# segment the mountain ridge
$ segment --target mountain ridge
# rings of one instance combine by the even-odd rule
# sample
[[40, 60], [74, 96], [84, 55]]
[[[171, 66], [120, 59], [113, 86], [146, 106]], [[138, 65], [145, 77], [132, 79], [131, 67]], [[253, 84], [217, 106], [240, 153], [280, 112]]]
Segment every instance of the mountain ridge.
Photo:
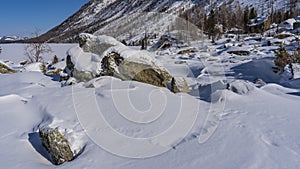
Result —
[[[80, 8], [79, 10], [60, 24], [39, 37], [41, 40], [49, 42], [72, 42], [76, 41], [77, 35], [83, 32], [92, 34], [103, 28], [108, 25], [114, 21], [118, 20], [121, 24], [126, 18], [129, 14], [138, 13], [158, 12], [159, 13], [171, 13], [177, 16], [183, 11], [189, 9], [198, 4], [203, 4], [207, 12], [209, 13], [210, 9], [215, 8], [219, 6], [223, 3], [229, 4], [233, 8], [237, 5], [238, 1], [243, 9], [246, 6], [255, 8], [258, 14], [264, 14], [270, 12], [270, 10], [279, 10], [286, 9], [289, 3], [283, 0], [268, 0], [268, 2], [259, 2], [251, 0], [227, 0], [225, 1], [217, 0], [155, 0], [151, 1], [137, 0], [91, 0]], [[294, 0], [290, 0], [291, 3]], [[299, 7], [299, 2], [295, 1], [297, 2]]]

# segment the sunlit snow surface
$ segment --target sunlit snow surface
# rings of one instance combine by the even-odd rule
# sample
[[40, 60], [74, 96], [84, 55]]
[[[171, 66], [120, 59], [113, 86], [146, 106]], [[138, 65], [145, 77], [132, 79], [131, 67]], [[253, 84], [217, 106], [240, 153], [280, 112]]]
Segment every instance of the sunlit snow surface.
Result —
[[[87, 83], [80, 83], [73, 86], [61, 87], [61, 83], [49, 76], [44, 75], [37, 70], [36, 64], [24, 70], [18, 63], [25, 60], [23, 52], [24, 45], [15, 44], [1, 45], [2, 49], [0, 59], [10, 66], [23, 72], [12, 74], [0, 74], [0, 157], [1, 168], [54, 168], [49, 156], [42, 146], [37, 133], [39, 127], [48, 126], [58, 128], [70, 142], [73, 153], [78, 155], [73, 161], [65, 163], [57, 168], [98, 168], [113, 169], [117, 168], [134, 169], [149, 168], [180, 169], [251, 168], [298, 168], [300, 164], [300, 136], [298, 128], [300, 121], [299, 107], [300, 99], [300, 79], [290, 80], [283, 75], [274, 74], [272, 70], [274, 53], [270, 52], [272, 47], [256, 47], [257, 52], [246, 56], [230, 55], [221, 48], [226, 42], [221, 40], [215, 45], [206, 42], [207, 47], [195, 46], [201, 50], [190, 56], [184, 56], [173, 53], [156, 55], [156, 59], [175, 76], [185, 76], [192, 90], [191, 95], [183, 94], [173, 94], [166, 89], [131, 81], [121, 81], [117, 79], [108, 77], [102, 77]], [[110, 129], [124, 137], [136, 140], [145, 138], [150, 146], [164, 145], [166, 152], [149, 158], [127, 158], [130, 157], [142, 157], [144, 153], [153, 153], [153, 149], [142, 148], [132, 142], [112, 137], [106, 133]], [[55, 53], [60, 59], [64, 58], [68, 49], [78, 45], [72, 44], [57, 44], [52, 46], [54, 53], [45, 56], [45, 60], [51, 60]], [[177, 133], [161, 140], [152, 139], [171, 128], [181, 119], [179, 131], [192, 128], [181, 136]], [[268, 84], [258, 88], [252, 82], [258, 77]], [[244, 49], [252, 50], [254, 41], [247, 41]], [[97, 124], [102, 121], [110, 125], [106, 128], [101, 124]], [[180, 119], [181, 115], [191, 115], [192, 119], [184, 117]], [[87, 88], [91, 83], [96, 88]], [[196, 110], [197, 116], [192, 115]], [[149, 124], [148, 119], [154, 120]]]

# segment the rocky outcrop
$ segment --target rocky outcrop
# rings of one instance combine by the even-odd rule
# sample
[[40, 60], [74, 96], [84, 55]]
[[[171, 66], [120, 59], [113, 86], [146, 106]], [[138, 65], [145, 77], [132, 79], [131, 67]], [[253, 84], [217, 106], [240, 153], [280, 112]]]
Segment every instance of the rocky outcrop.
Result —
[[190, 91], [189, 87], [186, 81], [183, 77], [173, 77], [171, 83], [171, 91], [175, 93], [189, 93]]
[[39, 135], [43, 145], [49, 153], [51, 155], [53, 162], [55, 165], [59, 165], [65, 162], [73, 160], [74, 156], [69, 145], [69, 143], [57, 129], [47, 128], [42, 128], [44, 129], [39, 129]]
[[100, 76], [110, 76], [118, 78], [122, 80], [133, 80], [161, 87], [167, 87], [167, 83], [171, 81], [172, 77], [165, 68], [162, 67], [152, 54], [146, 51], [131, 49], [115, 39], [111, 37], [103, 35], [101, 36], [95, 36], [88, 34], [80, 34], [80, 47], [73, 48], [68, 51], [68, 55], [66, 59], [66, 67], [60, 79], [65, 81], [72, 77], [81, 82], [86, 82]]

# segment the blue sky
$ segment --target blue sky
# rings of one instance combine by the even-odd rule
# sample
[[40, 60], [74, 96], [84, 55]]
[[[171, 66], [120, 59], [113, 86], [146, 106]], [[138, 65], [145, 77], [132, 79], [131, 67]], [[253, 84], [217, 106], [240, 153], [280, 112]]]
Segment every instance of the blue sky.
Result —
[[89, 1], [87, 0], [1, 0], [0, 11], [0, 36], [10, 35], [25, 36], [30, 36], [34, 31], [38, 29], [42, 34], [62, 22], [77, 11], [82, 6]]

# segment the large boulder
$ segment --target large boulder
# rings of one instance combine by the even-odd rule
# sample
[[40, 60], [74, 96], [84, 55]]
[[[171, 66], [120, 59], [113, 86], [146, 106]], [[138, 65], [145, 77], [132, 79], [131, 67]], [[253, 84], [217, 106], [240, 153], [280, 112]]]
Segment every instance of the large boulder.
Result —
[[168, 72], [157, 67], [156, 66], [144, 63], [135, 62], [129, 59], [119, 56], [121, 55], [115, 52], [111, 52], [113, 53], [110, 53], [102, 59], [102, 70], [101, 75], [106, 76], [111, 76], [119, 78], [123, 80], [132, 80], [141, 82], [149, 84], [160, 87], [167, 87], [167, 82], [171, 80], [171, 76]]
[[49, 153], [51, 155], [53, 162], [55, 165], [59, 165], [65, 162], [73, 160], [74, 156], [72, 151], [71, 150], [69, 143], [64, 137], [57, 129], [47, 128], [42, 128], [44, 129], [39, 129], [39, 135], [43, 145]]
[[[100, 76], [111, 76], [119, 78], [122, 80], [133, 80], [161, 87], [167, 87], [167, 83], [171, 81], [172, 76], [168, 72], [155, 58], [150, 52], [132, 49], [113, 38], [108, 36], [95, 36], [88, 34], [80, 34], [80, 47], [75, 47], [69, 50], [67, 54], [65, 73], [68, 77], [73, 77], [79, 81], [83, 81], [85, 82]], [[66, 78], [62, 76], [62, 80], [66, 80]]]

